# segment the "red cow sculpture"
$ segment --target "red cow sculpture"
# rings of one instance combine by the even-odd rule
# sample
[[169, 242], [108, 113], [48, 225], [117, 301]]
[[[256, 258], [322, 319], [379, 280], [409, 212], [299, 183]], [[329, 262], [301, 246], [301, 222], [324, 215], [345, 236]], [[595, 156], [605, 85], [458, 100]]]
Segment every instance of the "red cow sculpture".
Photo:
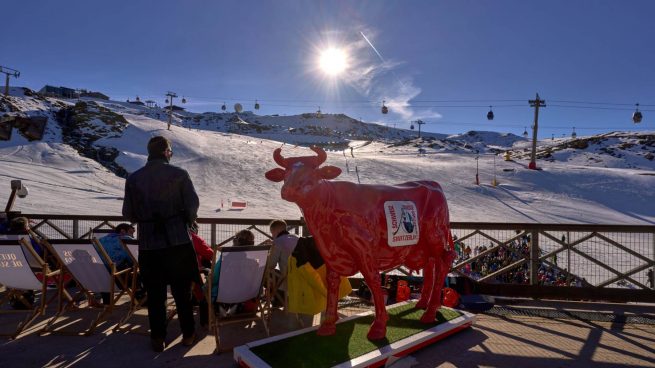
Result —
[[280, 147], [273, 152], [274, 161], [282, 167], [270, 170], [265, 175], [270, 180], [276, 182], [284, 181], [281, 191], [281, 197], [298, 205], [304, 214], [308, 227], [326, 264], [328, 287], [326, 317], [318, 330], [318, 335], [333, 335], [336, 331], [338, 292], [340, 276], [351, 276], [360, 271], [372, 293], [376, 315], [367, 336], [371, 340], [383, 339], [386, 334], [386, 324], [388, 317], [384, 303], [379, 273], [403, 265], [414, 271], [423, 269], [424, 281], [421, 297], [417, 304], [418, 308], [426, 309], [420, 320], [425, 323], [434, 322], [437, 310], [441, 307], [441, 291], [445, 277], [455, 257], [454, 249], [449, 227], [449, 214], [445, 197], [439, 184], [432, 181], [418, 181], [402, 183], [394, 186], [357, 184], [343, 181], [329, 181], [341, 174], [341, 169], [330, 165], [319, 167], [328, 157], [320, 147], [311, 147], [317, 156], [282, 158]]

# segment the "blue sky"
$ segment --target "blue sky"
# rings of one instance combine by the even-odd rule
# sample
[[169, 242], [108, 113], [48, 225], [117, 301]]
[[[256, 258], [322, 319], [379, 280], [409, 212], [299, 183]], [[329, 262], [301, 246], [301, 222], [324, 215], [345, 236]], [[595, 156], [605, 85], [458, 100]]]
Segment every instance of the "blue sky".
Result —
[[[446, 133], [487, 130], [520, 134], [532, 124], [534, 113], [527, 103], [538, 92], [547, 105], [539, 113], [539, 138], [570, 134], [574, 126], [579, 135], [619, 130], [655, 130], [655, 50], [654, 1], [430, 1], [102, 1], [3, 1], [3, 31], [0, 35], [0, 65], [20, 70], [21, 76], [10, 84], [39, 89], [45, 84], [102, 91], [118, 101], [138, 96], [163, 104], [165, 93], [170, 90], [187, 99], [186, 107], [192, 111], [218, 111], [224, 101], [230, 111], [236, 102], [251, 110], [256, 100], [261, 104], [260, 114], [295, 114], [320, 110], [325, 113], [344, 113], [353, 117], [407, 129], [416, 118], [425, 121], [424, 130]], [[346, 50], [348, 67], [338, 76], [330, 77], [318, 67], [318, 54], [329, 47]], [[644, 116], [642, 124], [632, 124], [631, 116], [638, 101]], [[485, 117], [491, 104], [496, 118], [490, 122]], [[389, 115], [379, 112], [383, 99], [389, 108]]]

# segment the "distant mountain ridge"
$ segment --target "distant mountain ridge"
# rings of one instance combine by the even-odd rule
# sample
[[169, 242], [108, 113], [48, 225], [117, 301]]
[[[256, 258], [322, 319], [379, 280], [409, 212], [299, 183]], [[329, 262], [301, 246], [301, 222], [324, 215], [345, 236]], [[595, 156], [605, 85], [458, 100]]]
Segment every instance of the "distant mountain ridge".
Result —
[[[376, 124], [366, 123], [342, 114], [323, 114], [309, 113], [288, 116], [270, 115], [257, 115], [249, 111], [238, 113], [196, 113], [180, 111], [173, 113], [173, 129], [185, 129], [248, 136], [254, 140], [267, 139], [302, 146], [318, 145], [327, 150], [345, 150], [354, 141], [377, 141], [391, 148], [415, 149], [416, 154], [449, 153], [482, 154], [500, 154], [508, 151], [514, 158], [529, 159], [531, 148], [528, 139], [509, 133], [501, 133], [486, 131], [470, 131], [462, 134], [450, 135], [422, 132], [419, 139], [415, 131], [392, 128]], [[167, 126], [168, 112], [160, 108], [92, 98], [72, 99], [62, 99], [42, 96], [26, 88], [12, 87], [10, 97], [0, 97], [0, 116], [22, 115], [27, 116], [46, 116], [48, 120], [43, 141], [70, 145], [84, 157], [97, 161], [120, 177], [125, 177], [129, 172], [115, 161], [120, 151], [107, 143], [109, 138], [120, 137], [130, 123], [126, 116], [139, 116], [161, 121], [163, 127]], [[547, 139], [539, 141], [536, 158], [542, 160], [570, 162], [581, 165], [644, 169], [649, 170], [655, 169], [655, 133], [615, 132], [588, 137]], [[9, 143], [0, 142], [0, 147]]]

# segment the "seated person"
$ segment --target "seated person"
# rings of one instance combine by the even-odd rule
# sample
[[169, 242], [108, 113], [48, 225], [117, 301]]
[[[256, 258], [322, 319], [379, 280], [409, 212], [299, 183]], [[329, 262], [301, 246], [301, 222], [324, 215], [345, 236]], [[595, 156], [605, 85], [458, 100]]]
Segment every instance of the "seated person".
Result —
[[[254, 233], [249, 230], [245, 229], [236, 233], [233, 239], [233, 246], [249, 246], [254, 245]], [[213, 302], [218, 294], [218, 284], [220, 279], [221, 259], [219, 258], [216, 262], [214, 269], [214, 275], [213, 273], [211, 296]], [[231, 313], [243, 311], [249, 311], [253, 307], [242, 302], [243, 305], [237, 304], [234, 305], [226, 304], [219, 306], [219, 310], [223, 309]]]
[[132, 267], [133, 263], [129, 255], [123, 246], [121, 240], [124, 239], [135, 239], [131, 236], [135, 233], [135, 228], [131, 225], [127, 223], [121, 223], [115, 227], [114, 232], [108, 234], [98, 240], [111, 260], [116, 266], [117, 271]]
[[[271, 256], [271, 264], [278, 267], [281, 275], [287, 275], [288, 259], [292, 254], [298, 242], [299, 237], [293, 234], [290, 234], [287, 230], [287, 225], [284, 220], [278, 219], [279, 220], [274, 220], [268, 225], [273, 239], [273, 246]], [[286, 290], [285, 285], [280, 289]]]
[[208, 306], [203, 291], [202, 287], [204, 284], [200, 273], [211, 267], [211, 262], [213, 255], [213, 250], [198, 234], [199, 225], [195, 220], [189, 228], [189, 232], [197, 257], [199, 271], [197, 279], [194, 281], [194, 285], [192, 290], [194, 301], [199, 307], [200, 326], [206, 326], [208, 323]]
[[189, 233], [191, 237], [195, 252], [196, 252], [198, 264], [199, 269], [210, 268], [213, 254], [212, 248], [208, 245], [206, 241], [198, 235], [198, 231], [199, 227], [198, 223], [194, 221], [192, 225], [190, 226]]
[[[26, 217], [20, 216], [22, 217], [16, 217], [10, 220], [8, 230], [6, 233], [8, 235], [28, 235], [30, 229], [29, 225], [29, 221]], [[40, 244], [36, 240], [29, 237], [32, 247], [38, 255], [42, 258], [44, 257], [44, 251]]]
[[287, 231], [287, 225], [284, 220], [278, 219], [272, 221], [269, 225], [270, 232], [272, 236], [273, 242], [270, 261], [276, 275], [276, 279], [282, 279], [281, 283], [278, 283], [276, 295], [273, 300], [276, 306], [279, 300], [286, 300], [285, 294], [287, 289], [288, 262], [299, 240], [298, 236], [291, 234]]
[[[125, 223], [121, 223], [114, 228], [114, 232], [108, 234], [98, 239], [101, 245], [111, 260], [116, 266], [116, 271], [120, 271], [132, 267], [133, 263], [131, 258], [123, 246], [121, 240], [126, 239], [135, 239], [131, 236], [135, 233], [135, 228], [131, 224]], [[104, 305], [109, 304], [109, 293], [101, 293], [102, 300]], [[143, 293], [139, 291], [138, 299], [143, 298]], [[89, 299], [90, 304], [95, 305], [95, 300]], [[138, 278], [136, 283], [140, 285]]]
[[[271, 258], [272, 265], [277, 265], [280, 271], [279, 275], [285, 279], [278, 285], [278, 297], [283, 298], [286, 291], [288, 302], [287, 308], [289, 312], [310, 314], [315, 314], [325, 309], [327, 292], [326, 285], [326, 270], [323, 259], [317, 248], [313, 236], [299, 237], [288, 232], [286, 222], [282, 220], [275, 220], [269, 225], [273, 240], [273, 248]], [[351, 289], [349, 281], [346, 277], [341, 277], [339, 288], [339, 294], [340, 298], [350, 293]]]

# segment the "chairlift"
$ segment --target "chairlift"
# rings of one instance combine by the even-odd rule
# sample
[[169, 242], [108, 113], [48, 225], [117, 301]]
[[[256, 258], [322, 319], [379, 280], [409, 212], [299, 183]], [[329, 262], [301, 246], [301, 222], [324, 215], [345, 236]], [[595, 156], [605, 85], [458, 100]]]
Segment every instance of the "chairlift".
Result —
[[168, 97], [165, 101], [166, 104], [170, 103], [169, 102]]
[[317, 112], [316, 111], [316, 116], [317, 118], [321, 118], [322, 117], [322, 113], [319, 105]]
[[257, 111], [260, 107], [260, 105], [256, 99], [256, 102], [254, 106], [254, 107]]
[[413, 121], [410, 125], [410, 129], [412, 130], [416, 129], [414, 127]]
[[529, 138], [528, 137], [527, 127], [524, 127], [523, 137], [525, 138]]
[[138, 96], [136, 96], [136, 101], [139, 102], [140, 102], [140, 97]]
[[492, 106], [489, 106], [490, 108], [489, 112], [487, 114], [487, 119], [489, 120], [493, 120], [494, 118], [494, 114], [492, 110]]
[[633, 123], [635, 123], [636, 124], [641, 122], [643, 117], [641, 112], [638, 110], [639, 104], [640, 103], [636, 103], [636, 111], [633, 113], [632, 117]]
[[225, 101], [221, 107], [221, 109], [222, 111], [226, 111], [227, 108], [225, 103]]
[[382, 106], [381, 109], [382, 114], [388, 114], [388, 107], [384, 105], [386, 104], [384, 103], [387, 102], [383, 100]]
[[186, 99], [183, 97], [181, 101], [183, 104], [186, 103]]
[[575, 127], [573, 127], [573, 131], [571, 135], [571, 138], [575, 139], [577, 136], [576, 132], [575, 131]]

